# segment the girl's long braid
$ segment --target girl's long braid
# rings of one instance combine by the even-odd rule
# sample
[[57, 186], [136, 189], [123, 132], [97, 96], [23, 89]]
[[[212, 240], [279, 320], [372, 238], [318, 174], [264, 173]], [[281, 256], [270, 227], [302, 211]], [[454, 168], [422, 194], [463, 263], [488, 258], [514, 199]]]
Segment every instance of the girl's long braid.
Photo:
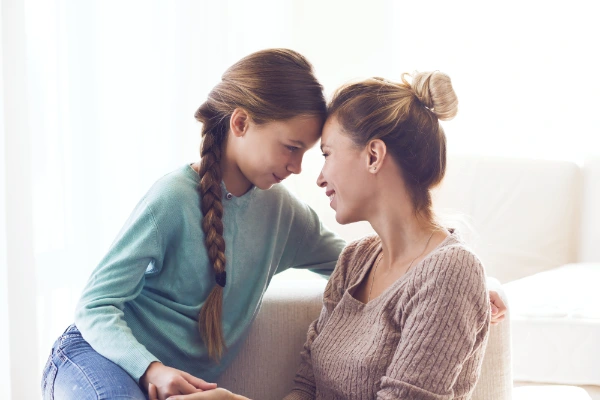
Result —
[[[205, 123], [202, 132], [203, 138], [200, 152], [201, 156], [199, 172], [200, 180], [198, 188], [201, 200], [200, 204], [203, 215], [202, 224], [209, 261], [213, 267], [217, 280], [224, 276], [226, 264], [225, 251], [225, 242], [223, 236], [223, 212], [221, 183], [222, 177], [220, 164], [224, 133], [219, 125], [213, 126]], [[226, 346], [223, 334], [221, 321], [223, 297], [223, 286], [216, 283], [200, 311], [199, 318], [199, 329], [211, 358], [219, 361]], [[207, 112], [201, 108], [197, 113]]]

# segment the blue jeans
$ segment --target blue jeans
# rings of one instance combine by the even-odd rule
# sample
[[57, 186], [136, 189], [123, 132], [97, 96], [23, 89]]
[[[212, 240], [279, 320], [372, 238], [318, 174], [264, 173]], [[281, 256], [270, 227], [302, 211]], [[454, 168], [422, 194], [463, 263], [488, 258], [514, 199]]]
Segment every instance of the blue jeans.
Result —
[[55, 342], [43, 372], [41, 386], [44, 400], [92, 400], [125, 399], [147, 400], [147, 398], [133, 378], [119, 366], [98, 353], [82, 338], [81, 334], [75, 325], [71, 325]]

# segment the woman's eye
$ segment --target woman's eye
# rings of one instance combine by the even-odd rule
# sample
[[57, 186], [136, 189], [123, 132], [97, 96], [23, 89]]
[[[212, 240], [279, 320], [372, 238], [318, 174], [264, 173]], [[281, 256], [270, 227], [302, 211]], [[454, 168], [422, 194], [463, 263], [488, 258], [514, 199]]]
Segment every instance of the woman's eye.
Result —
[[292, 152], [294, 152], [298, 150], [300, 148], [293, 146], [286, 146], [286, 148]]
[[324, 153], [321, 155], [325, 158], [327, 158], [329, 155], [329, 153]]

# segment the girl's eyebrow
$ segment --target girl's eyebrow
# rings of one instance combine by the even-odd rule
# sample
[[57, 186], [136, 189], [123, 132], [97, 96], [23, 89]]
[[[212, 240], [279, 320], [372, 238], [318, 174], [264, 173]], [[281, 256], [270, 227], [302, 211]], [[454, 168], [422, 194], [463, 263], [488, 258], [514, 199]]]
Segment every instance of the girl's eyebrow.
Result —
[[307, 147], [302, 141], [293, 139], [290, 139], [290, 143], [291, 142], [297, 145], [302, 148], [306, 148]]

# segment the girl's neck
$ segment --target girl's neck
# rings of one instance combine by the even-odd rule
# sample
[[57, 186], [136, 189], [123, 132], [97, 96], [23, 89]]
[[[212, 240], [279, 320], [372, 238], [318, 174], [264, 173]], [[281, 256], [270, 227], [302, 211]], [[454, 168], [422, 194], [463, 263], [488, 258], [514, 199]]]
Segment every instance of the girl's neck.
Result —
[[[221, 178], [225, 185], [228, 191], [237, 197], [240, 197], [250, 190], [252, 186], [252, 184], [243, 174], [239, 168], [231, 152], [227, 150], [227, 146], [224, 146], [220, 162], [221, 174]], [[200, 168], [200, 161], [192, 164], [192, 168], [198, 173]]]

